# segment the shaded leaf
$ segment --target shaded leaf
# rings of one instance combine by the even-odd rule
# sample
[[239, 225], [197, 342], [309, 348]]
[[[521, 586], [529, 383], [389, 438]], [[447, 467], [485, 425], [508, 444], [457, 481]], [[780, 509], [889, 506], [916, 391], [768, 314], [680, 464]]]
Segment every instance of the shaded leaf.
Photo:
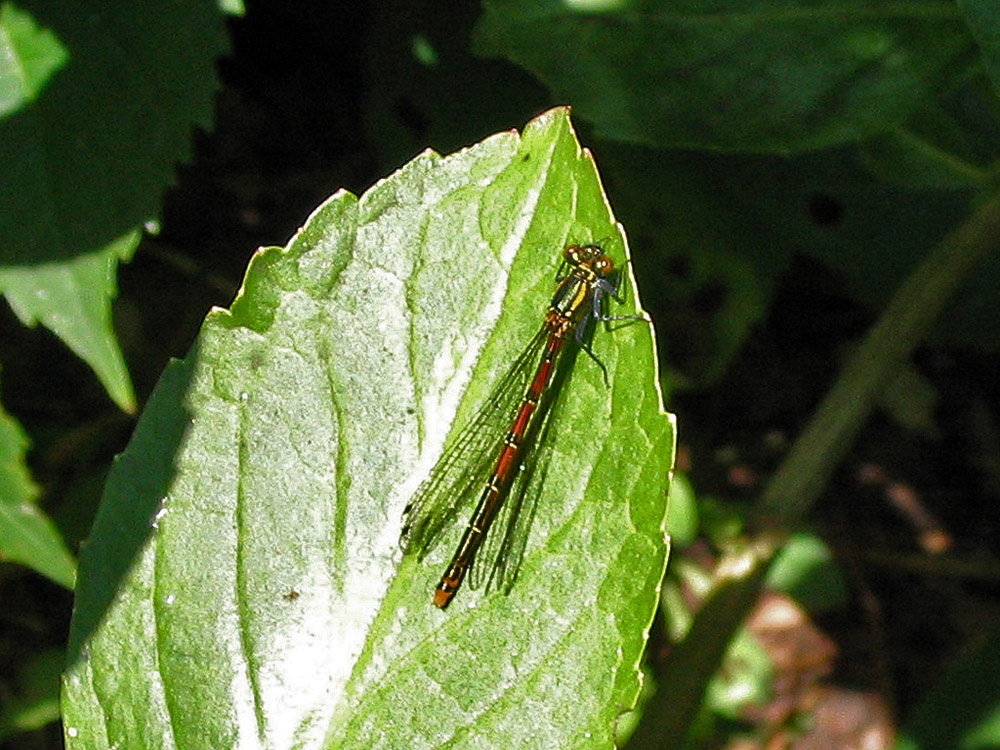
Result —
[[188, 157], [192, 124], [209, 125], [216, 82], [214, 61], [227, 47], [220, 11], [212, 0], [189, 0], [179, 3], [117, 0], [97, 5], [25, 0], [0, 6], [0, 202], [0, 288], [25, 322], [39, 321], [51, 329], [94, 369], [114, 400], [126, 410], [134, 409], [134, 396], [108, 321], [117, 261], [129, 257], [137, 239], [137, 227], [158, 217], [162, 193], [172, 179], [176, 163]]
[[965, 14], [971, 33], [980, 46], [980, 52], [988, 73], [993, 83], [994, 90], [1000, 91], [1000, 20], [995, 3], [990, 0], [957, 0], [957, 5]]
[[64, 654], [61, 650], [51, 649], [39, 653], [21, 663], [14, 695], [5, 694], [5, 699], [0, 709], [0, 740], [17, 733], [38, 729], [59, 719], [59, 693], [60, 677], [64, 662]]
[[112, 302], [117, 290], [116, 275], [118, 260], [129, 260], [139, 240], [139, 231], [133, 231], [99, 251], [62, 262], [55, 262], [32, 266], [17, 266], [0, 269], [0, 285], [11, 307], [23, 324], [32, 326], [40, 322], [55, 333], [82, 359], [90, 365], [115, 403], [125, 411], [135, 411], [135, 397], [127, 367], [115, 337], [112, 321]]
[[875, 8], [865, 0], [814, 0], [792, 3], [769, 0], [728, 0], [615, 4], [526, 4], [505, 0], [489, 0], [475, 37], [480, 53], [506, 56], [541, 78], [559, 100], [571, 101], [579, 113], [593, 122], [599, 134], [610, 139], [651, 145], [765, 152], [785, 152], [821, 148], [878, 134], [905, 121], [918, 105], [952, 79], [954, 72], [970, 65], [976, 49], [960, 14], [948, 3], [881, 3]]
[[957, 662], [937, 687], [929, 693], [904, 726], [896, 745], [897, 750], [984, 750], [1000, 746], [1000, 674], [995, 666], [1000, 658], [1000, 631], [995, 626], [985, 640], [973, 651]]
[[67, 588], [73, 589], [75, 573], [75, 562], [69, 553], [62, 538], [53, 524], [33, 502], [39, 490], [31, 478], [25, 462], [28, 441], [20, 425], [0, 407], [0, 559], [25, 565]]

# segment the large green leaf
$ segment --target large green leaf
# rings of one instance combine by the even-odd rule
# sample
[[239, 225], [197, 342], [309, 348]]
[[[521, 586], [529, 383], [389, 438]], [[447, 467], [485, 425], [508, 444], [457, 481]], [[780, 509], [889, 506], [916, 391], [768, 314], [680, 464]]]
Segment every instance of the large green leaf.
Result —
[[[622, 265], [628, 256], [588, 154], [580, 150], [565, 110], [553, 110], [529, 124], [522, 135], [508, 131], [446, 158], [427, 151], [359, 198], [340, 191], [316, 211], [288, 247], [260, 250], [231, 309], [211, 313], [190, 356], [169, 368], [151, 399], [128, 449], [114, 468], [83, 560], [64, 693], [64, 721], [69, 748], [384, 747], [480, 746], [505, 747], [611, 747], [616, 716], [636, 700], [640, 659], [666, 557], [663, 524], [673, 445], [673, 425], [662, 411], [650, 326], [640, 322], [597, 331], [592, 346], [609, 373], [609, 385], [590, 358], [579, 357], [560, 406], [543, 490], [519, 578], [509, 595], [462, 589], [448, 611], [435, 609], [430, 596], [464, 521], [423, 561], [399, 555], [400, 512], [439, 453], [451, 424], [478, 407], [498, 375], [538, 329], [565, 243], [602, 240]], [[635, 284], [628, 278], [621, 312], [636, 310]]]
[[522, 3], [511, 0], [487, 0], [475, 41], [483, 54], [502, 55], [525, 67], [550, 87], [558, 100], [568, 101], [595, 124], [598, 134], [612, 139], [658, 146], [781, 152], [820, 148], [881, 133], [904, 122], [922, 102], [952, 80], [955, 72], [972, 64], [975, 48], [961, 14], [953, 3], [936, 0], [870, 2], [866, 0], [705, 0], [622, 2]]
[[0, 1], [0, 196], [0, 287], [25, 324], [44, 323], [93, 368], [115, 401], [127, 410], [135, 407], [131, 386], [109, 322], [118, 261], [129, 257], [137, 241], [138, 227], [158, 217], [162, 193], [173, 178], [175, 166], [189, 155], [192, 125], [209, 125], [216, 82], [214, 63], [227, 44], [221, 13], [212, 0], [165, 3], [148, 0], [107, 0], [96, 5], [52, 0]]

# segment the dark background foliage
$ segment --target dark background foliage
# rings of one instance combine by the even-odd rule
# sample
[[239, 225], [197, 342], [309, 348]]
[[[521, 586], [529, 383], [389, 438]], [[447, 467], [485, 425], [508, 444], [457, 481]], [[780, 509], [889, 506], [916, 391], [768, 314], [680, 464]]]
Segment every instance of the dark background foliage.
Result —
[[[170, 357], [184, 356], [210, 306], [228, 306], [255, 247], [285, 243], [318, 203], [342, 186], [357, 194], [428, 146], [444, 154], [502, 129], [519, 127], [548, 106], [571, 104], [581, 141], [593, 150], [617, 215], [629, 234], [642, 300], [655, 321], [669, 407], [679, 418], [683, 470], [691, 479], [699, 513], [686, 504], [669, 584], [691, 605], [698, 598], [686, 569], [712, 570], [720, 550], [740, 536], [755, 499], [902, 278], [996, 188], [997, 103], [973, 33], [998, 21], [980, 15], [972, 33], [955, 5], [926, 3], [945, 26], [904, 28], [905, 76], [878, 75], [874, 65], [851, 70], [850, 102], [841, 99], [831, 47], [862, 32], [863, 19], [800, 35], [801, 45], [832, 66], [827, 89], [806, 90], [785, 56], [772, 54], [788, 40], [788, 28], [751, 26], [721, 34], [715, 63], [687, 23], [705, 4], [684, 3], [671, 30], [589, 15], [549, 20], [550, 48], [530, 41], [530, 14], [497, 2], [484, 9], [470, 3], [293, 4], [260, 0], [226, 21], [232, 50], [219, 59], [214, 123], [195, 129], [192, 150], [163, 199], [160, 231], [146, 235], [130, 263], [121, 265], [114, 323], [141, 404]], [[782, 674], [787, 680], [824, 685], [819, 701], [858, 695], [864, 715], [843, 745], [869, 728], [892, 728], [914, 714], [956, 661], [978, 647], [995, 656], [986, 635], [997, 623], [1000, 463], [995, 252], [959, 291], [849, 450], [807, 522], [828, 545], [828, 568], [847, 586], [810, 610], [796, 636], [821, 631], [833, 646], [820, 680], [794, 659]], [[40, 502], [74, 552], [86, 537], [110, 460], [125, 446], [134, 422], [113, 406], [93, 374], [45, 329], [24, 327], [7, 311], [0, 318], [3, 346], [3, 403], [34, 442], [28, 463], [42, 490]], [[0, 699], [8, 706], [50, 706], [71, 612], [71, 593], [18, 565], [0, 565]], [[761, 743], [785, 731], [808, 743], [802, 715], [825, 727], [802, 691], [738, 705], [725, 721], [701, 722], [699, 743], [724, 746], [738, 731]], [[727, 54], [754, 38], [758, 47], [754, 77], [760, 88], [739, 101], [727, 100]], [[672, 607], [654, 626], [648, 664], [654, 686], [668, 683]], [[62, 734], [55, 723], [26, 733], [5, 726], [4, 748], [59, 747]], [[603, 57], [643, 82], [608, 75], [599, 88], [589, 67]], [[698, 98], [670, 83], [686, 76], [698, 79]], [[644, 97], [677, 119], [636, 111]], [[660, 102], [646, 82], [666, 75]], [[772, 644], [772, 660], [788, 654]]]

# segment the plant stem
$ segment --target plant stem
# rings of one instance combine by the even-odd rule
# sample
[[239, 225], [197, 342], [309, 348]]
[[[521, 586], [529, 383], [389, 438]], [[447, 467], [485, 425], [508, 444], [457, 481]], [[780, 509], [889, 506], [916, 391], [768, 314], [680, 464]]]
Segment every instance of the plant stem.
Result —
[[804, 519], [877, 403], [879, 397], [918, 344], [925, 338], [934, 320], [963, 278], [992, 250], [1000, 249], [1000, 192], [993, 195], [926, 257], [897, 290], [881, 317], [855, 352], [782, 464], [766, 486], [757, 508], [761, 525], [772, 528], [791, 529]]
[[1000, 192], [987, 201], [928, 255], [901, 285], [880, 318], [856, 352], [775, 475], [767, 485], [759, 503], [758, 533], [744, 545], [735, 545], [720, 558], [712, 591], [705, 599], [684, 641], [676, 646], [662, 669], [674, 678], [664, 683], [647, 706], [646, 717], [630, 740], [629, 747], [652, 746], [671, 748], [680, 746], [692, 724], [710, 677], [717, 669], [729, 641], [757, 601], [769, 564], [789, 532], [803, 520], [899, 367], [923, 339], [937, 315], [960, 282], [989, 251], [1000, 248]]

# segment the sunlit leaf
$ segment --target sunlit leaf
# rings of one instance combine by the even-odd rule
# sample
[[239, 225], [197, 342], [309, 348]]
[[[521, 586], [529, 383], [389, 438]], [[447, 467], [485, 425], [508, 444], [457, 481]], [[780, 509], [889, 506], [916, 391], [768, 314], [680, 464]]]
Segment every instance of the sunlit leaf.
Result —
[[[540, 325], [564, 244], [602, 240], [624, 268], [626, 249], [587, 153], [580, 150], [565, 110], [552, 110], [526, 126], [524, 133], [504, 132], [449, 157], [424, 153], [359, 198], [342, 191], [320, 206], [287, 247], [260, 250], [231, 309], [212, 312], [188, 358], [170, 366], [149, 403], [130, 446], [113, 470], [82, 566], [65, 689], [64, 722], [69, 748], [326, 747], [531, 746], [611, 747], [615, 719], [639, 694], [638, 667], [666, 558], [663, 524], [673, 445], [672, 424], [662, 411], [650, 326], [641, 322], [596, 332], [592, 349], [609, 370], [609, 386], [594, 362], [580, 356], [565, 395], [538, 510], [519, 577], [510, 594], [463, 590], [447, 612], [431, 605], [431, 594], [462, 525], [423, 562], [399, 552], [400, 511], [440, 451], [450, 426], [479, 405], [498, 374]], [[635, 281], [628, 279], [622, 311], [636, 310]]]

